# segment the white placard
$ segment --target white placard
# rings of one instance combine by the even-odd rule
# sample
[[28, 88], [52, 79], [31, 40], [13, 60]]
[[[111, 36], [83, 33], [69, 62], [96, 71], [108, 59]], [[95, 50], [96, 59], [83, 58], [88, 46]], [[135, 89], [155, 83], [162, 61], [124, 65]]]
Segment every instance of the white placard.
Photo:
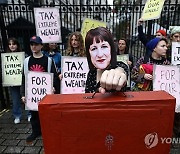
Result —
[[38, 111], [38, 105], [42, 98], [47, 94], [52, 94], [53, 88], [53, 75], [52, 73], [42, 72], [28, 71], [28, 72], [25, 76], [25, 89], [26, 89], [25, 93], [26, 99], [26, 106], [28, 110]]
[[84, 93], [85, 92], [85, 88], [86, 84], [87, 74], [89, 70], [88, 64], [87, 62], [87, 58], [85, 57], [76, 57], [66, 56], [62, 56], [61, 64], [62, 70], [63, 78], [61, 81], [61, 93], [64, 94], [80, 93]]
[[21, 86], [22, 82], [22, 74], [23, 64], [25, 57], [25, 53], [23, 52], [13, 52], [9, 53], [1, 53], [1, 59], [2, 75], [2, 83], [4, 87], [7, 86]]
[[171, 57], [171, 64], [174, 65], [180, 65], [180, 42], [172, 42], [172, 46]]
[[[176, 112], [180, 112], [180, 68], [178, 66], [162, 65], [154, 65], [153, 70], [153, 89], [154, 91], [159, 90], [163, 90], [167, 92], [176, 98]], [[161, 97], [160, 95], [159, 97]]]
[[56, 43], [61, 42], [61, 31], [60, 22], [59, 9], [55, 7], [51, 7], [49, 8], [34, 8], [35, 23], [36, 27], [36, 34], [41, 37], [41, 38], [43, 41], [43, 43]]

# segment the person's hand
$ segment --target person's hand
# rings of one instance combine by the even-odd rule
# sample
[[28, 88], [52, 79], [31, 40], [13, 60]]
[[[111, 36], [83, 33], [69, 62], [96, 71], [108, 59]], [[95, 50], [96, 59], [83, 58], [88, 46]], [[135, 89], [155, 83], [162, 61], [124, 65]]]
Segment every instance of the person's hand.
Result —
[[25, 105], [26, 101], [25, 96], [22, 96], [21, 99], [21, 100]]
[[131, 61], [127, 61], [127, 63], [130, 67], [132, 64], [132, 62]]
[[61, 81], [63, 77], [63, 75], [62, 74], [58, 74], [60, 75], [58, 76]]
[[55, 89], [53, 86], [52, 93], [53, 94], [54, 94], [56, 90]]
[[138, 27], [139, 26], [143, 24], [143, 20], [140, 18], [137, 23]]
[[149, 80], [153, 80], [153, 76], [150, 74], [144, 74], [144, 79]]
[[104, 93], [107, 91], [105, 90], [110, 90], [114, 89], [118, 91], [122, 89], [121, 88], [125, 86], [127, 82], [127, 78], [125, 72], [123, 68], [117, 67], [119, 68], [109, 70], [105, 70], [102, 74], [100, 79], [100, 83], [101, 87], [100, 86], [99, 91], [100, 93]]

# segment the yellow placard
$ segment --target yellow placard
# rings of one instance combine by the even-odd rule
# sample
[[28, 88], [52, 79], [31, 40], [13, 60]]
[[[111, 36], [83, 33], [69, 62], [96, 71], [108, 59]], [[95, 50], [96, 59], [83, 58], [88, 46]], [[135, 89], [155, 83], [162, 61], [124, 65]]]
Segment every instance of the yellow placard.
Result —
[[165, 0], [147, 0], [147, 1], [144, 8], [143, 13], [141, 18], [143, 19], [141, 20], [147, 20], [158, 19], [160, 16]]
[[85, 40], [86, 35], [89, 30], [92, 29], [96, 28], [97, 27], [106, 27], [106, 23], [104, 22], [99, 21], [97, 20], [86, 18], [83, 22], [81, 32], [82, 35], [84, 40]]

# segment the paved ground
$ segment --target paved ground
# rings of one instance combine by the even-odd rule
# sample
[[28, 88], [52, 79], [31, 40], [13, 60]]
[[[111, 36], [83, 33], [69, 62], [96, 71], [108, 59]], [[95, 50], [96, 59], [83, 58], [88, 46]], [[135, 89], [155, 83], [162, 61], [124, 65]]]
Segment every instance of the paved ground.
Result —
[[[4, 110], [0, 110], [0, 154], [3, 153], [27, 153], [38, 154], [36, 153], [43, 154], [44, 152], [43, 145], [41, 136], [40, 138], [39, 138], [30, 145], [26, 144], [25, 138], [31, 133], [31, 126], [29, 122], [27, 120], [25, 113], [23, 113], [22, 119], [20, 124], [14, 124], [12, 115], [11, 110], [7, 109]], [[176, 144], [177, 145], [173, 145], [170, 154], [180, 154], [180, 144]], [[180, 137], [179, 139], [179, 143], [180, 143]]]
[[40, 153], [40, 154], [44, 153], [42, 139], [41, 137], [39, 138], [30, 145], [26, 144], [26, 142], [25, 140], [28, 135], [30, 135], [31, 131], [31, 126], [27, 119], [25, 115], [25, 113], [23, 113], [22, 119], [20, 124], [14, 124], [13, 121], [14, 120], [12, 116], [11, 110], [9, 110], [5, 109], [5, 110], [0, 111], [0, 153], [31, 153], [35, 154]]

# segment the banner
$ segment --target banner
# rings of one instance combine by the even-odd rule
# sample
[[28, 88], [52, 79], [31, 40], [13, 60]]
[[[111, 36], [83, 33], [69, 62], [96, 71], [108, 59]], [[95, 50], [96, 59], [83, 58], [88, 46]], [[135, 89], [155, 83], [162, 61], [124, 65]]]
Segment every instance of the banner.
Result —
[[97, 20], [86, 18], [83, 22], [81, 32], [82, 35], [84, 40], [85, 40], [86, 35], [89, 30], [92, 29], [96, 28], [97, 27], [106, 27], [106, 23], [104, 22], [99, 21]]
[[87, 59], [86, 57], [76, 57], [66, 56], [62, 56], [61, 65], [62, 70], [63, 78], [61, 81], [61, 93], [64, 94], [80, 93], [84, 93], [85, 92], [85, 88], [86, 84], [87, 74], [89, 70]]
[[52, 73], [42, 72], [28, 71], [28, 72], [25, 76], [25, 89], [26, 89], [25, 93], [26, 101], [26, 108], [27, 110], [31, 110], [38, 111], [38, 105], [42, 98], [47, 94], [52, 94], [53, 88], [53, 75]]
[[142, 20], [147, 20], [158, 19], [160, 17], [161, 13], [165, 0], [147, 0], [147, 1], [144, 8], [142, 15]]
[[172, 42], [172, 46], [171, 57], [171, 64], [174, 65], [180, 65], [180, 42]]
[[21, 86], [22, 82], [22, 74], [23, 64], [25, 57], [25, 53], [23, 52], [13, 52], [9, 53], [1, 53], [1, 59], [2, 75], [2, 84], [4, 87], [7, 86]]
[[35, 23], [36, 27], [36, 35], [40, 36], [43, 41], [43, 43], [56, 43], [61, 42], [61, 32], [60, 21], [59, 12], [59, 8], [51, 7], [47, 8], [34, 8]]
[[176, 66], [164, 65], [154, 65], [153, 70], [153, 90], [155, 91], [159, 90], [163, 90], [167, 92], [176, 98], [176, 112], [180, 112], [180, 67]]

